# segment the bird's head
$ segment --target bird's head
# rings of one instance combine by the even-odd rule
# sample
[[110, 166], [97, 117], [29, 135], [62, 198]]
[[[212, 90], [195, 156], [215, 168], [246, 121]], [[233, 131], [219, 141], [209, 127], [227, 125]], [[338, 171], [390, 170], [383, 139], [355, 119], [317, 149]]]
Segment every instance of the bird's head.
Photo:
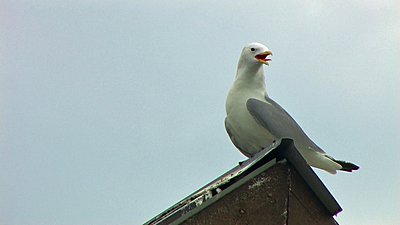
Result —
[[254, 42], [248, 44], [244, 47], [242, 51], [241, 60], [243, 60], [247, 63], [254, 64], [262, 64], [269, 65], [269, 61], [271, 61], [271, 59], [267, 58], [268, 56], [272, 55], [272, 53], [267, 47], [262, 44]]

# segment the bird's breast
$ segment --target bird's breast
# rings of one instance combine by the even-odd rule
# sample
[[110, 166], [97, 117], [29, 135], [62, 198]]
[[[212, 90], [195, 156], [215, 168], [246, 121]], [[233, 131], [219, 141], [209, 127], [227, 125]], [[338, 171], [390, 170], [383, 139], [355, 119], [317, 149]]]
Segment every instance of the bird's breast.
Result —
[[236, 90], [233, 88], [228, 95], [226, 105], [227, 119], [230, 124], [232, 129], [232, 133], [237, 143], [241, 146], [242, 150], [248, 155], [253, 155], [264, 148], [268, 146], [272, 143], [275, 138], [264, 128], [257, 123], [251, 115], [247, 109], [246, 103], [248, 99], [255, 98], [265, 102], [264, 92], [257, 92], [253, 90]]

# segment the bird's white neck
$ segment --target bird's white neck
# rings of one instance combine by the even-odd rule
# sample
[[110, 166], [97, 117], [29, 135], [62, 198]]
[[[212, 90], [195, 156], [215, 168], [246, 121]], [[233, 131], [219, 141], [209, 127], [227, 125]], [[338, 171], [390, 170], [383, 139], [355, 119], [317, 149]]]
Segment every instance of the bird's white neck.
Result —
[[256, 92], [264, 92], [266, 96], [266, 90], [265, 77], [262, 65], [243, 66], [239, 63], [235, 82], [235, 86], [238, 88], [249, 89]]

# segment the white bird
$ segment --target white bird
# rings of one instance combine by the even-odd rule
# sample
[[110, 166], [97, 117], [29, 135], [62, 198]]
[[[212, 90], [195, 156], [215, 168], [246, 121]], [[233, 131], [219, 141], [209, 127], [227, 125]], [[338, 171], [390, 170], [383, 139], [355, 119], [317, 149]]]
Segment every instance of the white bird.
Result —
[[292, 138], [296, 147], [307, 162], [311, 166], [322, 169], [330, 173], [334, 174], [339, 170], [350, 172], [359, 168], [358, 166], [352, 163], [334, 159], [326, 153], [311, 140], [291, 116], [278, 104], [267, 96], [263, 65], [269, 65], [270, 58], [266, 58], [273, 54], [267, 47], [259, 43], [250, 43], [243, 48], [238, 64], [236, 79], [228, 94], [226, 102], [226, 110], [225, 127], [233, 144], [247, 157], [251, 157], [260, 151], [274, 143], [277, 140], [281, 138]]

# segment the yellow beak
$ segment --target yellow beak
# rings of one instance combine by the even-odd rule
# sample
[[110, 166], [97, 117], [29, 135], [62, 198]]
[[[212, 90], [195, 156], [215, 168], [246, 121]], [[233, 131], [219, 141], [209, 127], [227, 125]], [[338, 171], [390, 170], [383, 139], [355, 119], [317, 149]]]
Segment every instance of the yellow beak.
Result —
[[272, 57], [272, 52], [270, 51], [266, 51], [264, 52], [259, 54], [254, 57], [260, 62], [264, 64], [269, 65], [269, 61], [271, 61], [271, 59], [267, 58], [270, 54]]

